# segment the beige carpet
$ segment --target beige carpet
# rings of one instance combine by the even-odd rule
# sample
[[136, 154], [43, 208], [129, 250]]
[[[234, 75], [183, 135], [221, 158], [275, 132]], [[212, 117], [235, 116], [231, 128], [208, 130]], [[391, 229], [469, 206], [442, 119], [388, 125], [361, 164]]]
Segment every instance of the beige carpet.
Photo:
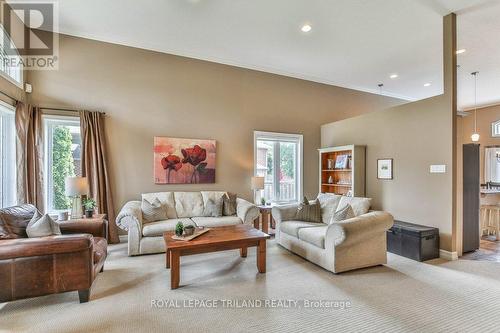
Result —
[[[430, 263], [419, 263], [390, 254], [388, 265], [336, 275], [326, 271], [286, 251], [271, 241], [268, 247], [268, 271], [266, 275], [257, 274], [255, 263], [255, 249], [250, 249], [248, 259], [240, 259], [237, 251], [232, 251], [181, 258], [181, 288], [174, 291], [169, 290], [169, 271], [164, 268], [164, 255], [153, 255], [130, 258], [126, 256], [126, 244], [111, 247], [105, 270], [97, 279], [94, 285], [91, 303], [79, 304], [76, 292], [18, 301], [0, 305], [0, 331], [59, 332], [310, 332], [500, 332], [500, 263], [461, 260], [456, 262], [434, 261]], [[153, 308], [150, 303], [155, 299], [184, 301], [193, 300], [307, 300], [348, 300], [352, 304], [346, 309], [262, 308], [237, 308], [233, 307], [203, 308]]]

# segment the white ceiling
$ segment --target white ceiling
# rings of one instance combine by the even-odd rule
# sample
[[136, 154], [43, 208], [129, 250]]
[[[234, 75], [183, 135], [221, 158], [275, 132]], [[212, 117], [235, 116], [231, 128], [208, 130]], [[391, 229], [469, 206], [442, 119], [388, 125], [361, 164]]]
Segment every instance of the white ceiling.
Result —
[[[500, 43], [495, 43], [498, 38], [499, 14], [494, 14], [490, 5], [485, 12], [484, 5], [492, 0], [167, 0], [59, 0], [60, 20], [60, 32], [67, 34], [258, 70], [411, 100], [426, 98], [442, 93], [442, 16], [454, 11], [459, 13], [459, 46], [468, 49], [460, 58], [461, 72], [480, 71], [481, 84], [487, 86], [487, 80], [498, 79]], [[460, 107], [470, 106], [470, 78], [460, 74]], [[305, 22], [312, 26], [312, 32], [304, 33], [299, 29]], [[496, 100], [486, 89], [482, 92], [485, 101]], [[393, 80], [388, 77], [395, 72], [400, 76]], [[381, 92], [377, 86], [381, 81], [384, 85]], [[497, 51], [492, 56], [484, 56], [490, 51]], [[477, 38], [477, 29], [481, 30], [481, 38]], [[426, 82], [433, 84], [424, 88]], [[486, 38], [483, 33], [493, 38]], [[481, 58], [481, 66], [477, 65]]]

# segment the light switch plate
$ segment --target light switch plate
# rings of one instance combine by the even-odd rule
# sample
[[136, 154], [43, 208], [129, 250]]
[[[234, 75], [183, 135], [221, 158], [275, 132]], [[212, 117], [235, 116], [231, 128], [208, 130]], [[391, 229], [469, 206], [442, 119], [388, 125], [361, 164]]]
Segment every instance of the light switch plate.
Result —
[[431, 165], [430, 168], [430, 173], [446, 173], [446, 165]]

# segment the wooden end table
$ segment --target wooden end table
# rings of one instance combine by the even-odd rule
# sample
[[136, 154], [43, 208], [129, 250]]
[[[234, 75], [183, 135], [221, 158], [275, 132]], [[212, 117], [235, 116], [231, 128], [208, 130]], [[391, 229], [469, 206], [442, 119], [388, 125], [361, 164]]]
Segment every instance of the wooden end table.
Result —
[[190, 241], [180, 241], [172, 239], [174, 232], [165, 232], [163, 235], [166, 247], [166, 268], [171, 270], [171, 289], [178, 289], [180, 281], [180, 257], [182, 256], [205, 253], [238, 249], [240, 250], [240, 256], [244, 258], [247, 256], [247, 251], [248, 247], [257, 247], [257, 268], [260, 273], [266, 273], [266, 240], [270, 236], [248, 225], [237, 225], [233, 226], [211, 228], [211, 230]]
[[106, 219], [106, 214], [96, 214], [91, 218], [70, 219], [63, 221], [55, 221], [59, 224], [62, 234], [69, 234], [86, 233], [91, 234], [95, 237], [100, 237], [108, 239], [108, 222]]
[[[265, 233], [269, 233], [269, 227], [271, 223], [271, 228], [275, 229], [275, 224], [274, 220], [272, 216], [272, 209], [275, 205], [260, 205], [256, 207], [258, 207], [260, 211], [262, 220], [262, 231]], [[257, 218], [254, 222], [254, 226], [257, 230], [259, 228], [258, 224], [259, 222]]]

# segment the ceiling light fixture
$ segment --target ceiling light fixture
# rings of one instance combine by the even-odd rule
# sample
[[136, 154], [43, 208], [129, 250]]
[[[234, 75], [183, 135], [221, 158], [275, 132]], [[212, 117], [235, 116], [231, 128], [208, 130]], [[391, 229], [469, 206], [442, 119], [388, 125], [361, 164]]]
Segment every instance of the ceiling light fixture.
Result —
[[307, 24], [305, 24], [301, 27], [301, 31], [306, 33], [311, 31], [312, 29], [311, 25]]
[[431, 86], [431, 83], [426, 83], [425, 82], [424, 87], [428, 87]]
[[474, 102], [474, 132], [471, 136], [472, 143], [473, 142], [478, 142], [480, 138], [480, 136], [477, 131], [477, 74], [480, 72], [476, 71], [470, 74], [474, 76], [475, 83], [474, 81], [474, 93], [475, 97]]
[[460, 49], [456, 51], [456, 54], [462, 54], [466, 52], [466, 49]]
[[398, 78], [398, 74], [394, 74], [390, 75], [391, 80], [392, 79], [394, 79]]

